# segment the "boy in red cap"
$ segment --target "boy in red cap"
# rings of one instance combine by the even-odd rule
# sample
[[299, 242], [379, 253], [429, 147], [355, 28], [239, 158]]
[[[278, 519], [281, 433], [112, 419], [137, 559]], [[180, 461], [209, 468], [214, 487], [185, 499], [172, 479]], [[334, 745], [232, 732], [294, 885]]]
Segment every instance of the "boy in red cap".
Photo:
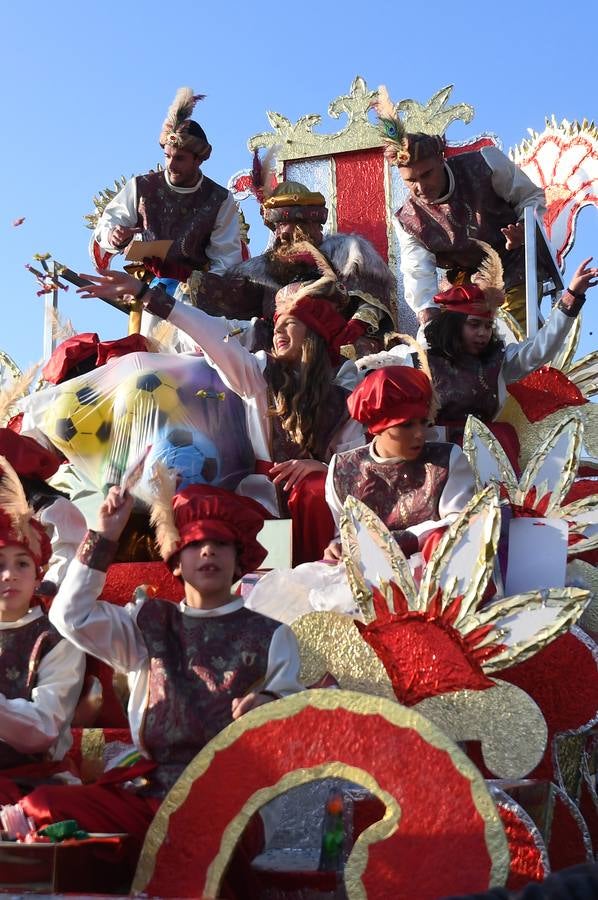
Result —
[[[189, 762], [221, 730], [251, 708], [303, 689], [298, 679], [300, 663], [296, 641], [289, 627], [244, 608], [242, 599], [231, 595], [231, 586], [241, 575], [258, 568], [267, 554], [256, 538], [264, 523], [258, 503], [206, 485], [192, 485], [173, 497], [165, 475], [160, 476], [161, 491], [152, 511], [158, 544], [165, 561], [184, 582], [185, 597], [179, 605], [160, 599], [140, 600], [123, 608], [97, 600], [104, 586], [105, 574], [132, 509], [132, 498], [113, 486], [100, 512], [98, 531], [87, 534], [52, 606], [51, 619], [59, 631], [77, 646], [127, 675], [130, 689], [128, 715], [133, 741], [143, 761], [130, 768], [109, 771], [98, 784], [64, 789], [42, 788], [23, 801], [24, 810], [40, 824], [71, 817], [89, 831], [113, 832], [126, 831], [141, 842], [158, 806]], [[121, 784], [135, 780], [136, 790], [125, 790]]]
[[35, 519], [17, 475], [4, 457], [0, 457], [0, 805], [13, 803], [37, 784], [57, 779], [67, 769], [62, 761], [71, 743], [70, 724], [81, 689], [84, 669], [84, 655], [59, 635], [39, 606], [32, 601], [50, 557], [50, 541], [44, 529]]
[[[426, 538], [454, 520], [475, 493], [474, 478], [467, 459], [459, 448], [451, 444], [426, 441], [426, 432], [430, 422], [433, 397], [430, 379], [422, 370], [406, 365], [393, 365], [393, 355], [379, 354], [387, 364], [368, 373], [347, 400], [350, 413], [374, 437], [370, 444], [334, 456], [330, 464], [326, 487], [326, 496], [337, 525], [347, 496], [352, 495], [370, 507], [389, 529], [407, 557], [423, 548]], [[325, 559], [338, 560], [341, 552], [340, 543], [335, 539], [326, 550]]]

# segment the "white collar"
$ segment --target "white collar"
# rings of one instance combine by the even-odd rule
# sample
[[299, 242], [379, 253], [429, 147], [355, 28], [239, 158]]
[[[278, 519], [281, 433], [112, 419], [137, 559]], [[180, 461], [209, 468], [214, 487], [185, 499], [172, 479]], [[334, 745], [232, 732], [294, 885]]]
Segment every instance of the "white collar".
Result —
[[201, 609], [188, 606], [184, 600], [180, 601], [179, 608], [184, 615], [201, 618], [218, 617], [232, 613], [243, 607], [244, 603], [242, 596], [233, 599], [227, 603], [212, 609]]
[[44, 614], [42, 609], [38, 605], [33, 607], [30, 607], [23, 617], [13, 622], [0, 622], [0, 630], [5, 630], [22, 627], [37, 619]]
[[201, 186], [203, 181], [203, 175], [200, 170], [199, 179], [196, 185], [189, 187], [178, 187], [172, 184], [169, 178], [168, 173], [166, 169], [164, 169], [164, 174], [165, 180], [170, 189], [178, 193], [184, 194], [188, 194], [196, 192]]
[[371, 457], [376, 463], [381, 464], [388, 464], [405, 463], [409, 461], [405, 459], [400, 457], [382, 457], [377, 454], [374, 449], [374, 445], [376, 439], [375, 436], [369, 445], [369, 452]]

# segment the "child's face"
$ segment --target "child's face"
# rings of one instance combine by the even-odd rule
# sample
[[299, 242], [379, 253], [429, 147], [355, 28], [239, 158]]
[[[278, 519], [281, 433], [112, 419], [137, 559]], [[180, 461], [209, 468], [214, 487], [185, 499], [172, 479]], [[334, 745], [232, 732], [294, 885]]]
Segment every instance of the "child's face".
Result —
[[35, 590], [38, 585], [37, 569], [32, 558], [21, 546], [6, 546], [0, 548], [0, 622], [14, 622], [24, 616], [28, 609]]
[[487, 347], [491, 339], [493, 331], [493, 320], [491, 319], [473, 316], [468, 316], [463, 326], [463, 345], [466, 353], [476, 356], [480, 355]]
[[192, 543], [183, 548], [180, 554], [178, 568], [185, 583], [189, 584], [201, 594], [209, 595], [230, 593], [230, 589], [234, 581], [237, 564], [237, 552], [235, 544], [231, 542], [218, 541], [210, 539]]
[[279, 358], [291, 363], [298, 362], [301, 358], [303, 343], [307, 334], [307, 328], [305, 324], [291, 315], [281, 315], [276, 322], [273, 338], [273, 344], [275, 355]]
[[415, 460], [421, 452], [425, 443], [428, 419], [421, 419], [413, 419], [401, 424], [391, 426], [378, 436], [378, 444], [381, 437], [384, 445], [391, 455], [406, 460]]

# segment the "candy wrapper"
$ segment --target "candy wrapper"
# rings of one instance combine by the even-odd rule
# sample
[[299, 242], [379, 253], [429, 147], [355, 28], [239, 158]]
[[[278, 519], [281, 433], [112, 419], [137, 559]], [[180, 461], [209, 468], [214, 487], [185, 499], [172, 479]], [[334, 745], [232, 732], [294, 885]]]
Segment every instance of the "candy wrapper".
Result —
[[138, 352], [114, 359], [93, 371], [53, 387], [48, 387], [29, 396], [22, 404], [24, 415], [22, 432], [54, 446], [100, 490], [106, 491], [111, 484], [126, 485], [137, 498], [148, 503], [152, 493], [151, 481], [154, 464], [158, 461], [177, 471], [177, 490], [194, 483], [212, 484], [234, 490], [240, 481], [254, 470], [254, 459], [247, 433], [242, 401], [227, 389], [216, 372], [201, 356]]

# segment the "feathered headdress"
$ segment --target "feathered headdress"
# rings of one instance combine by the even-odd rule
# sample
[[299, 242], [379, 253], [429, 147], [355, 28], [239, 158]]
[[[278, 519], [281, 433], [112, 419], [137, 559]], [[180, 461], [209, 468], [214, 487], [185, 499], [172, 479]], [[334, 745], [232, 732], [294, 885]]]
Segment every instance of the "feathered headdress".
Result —
[[262, 161], [259, 155], [259, 150], [255, 148], [251, 172], [252, 191], [261, 206], [271, 195], [276, 186], [275, 173], [275, 157], [277, 149], [276, 145], [269, 148]]
[[302, 264], [312, 269], [320, 277], [300, 282], [293, 282], [284, 286], [276, 293], [276, 316], [290, 313], [291, 309], [303, 298], [309, 297], [329, 300], [343, 306], [347, 300], [347, 293], [327, 257], [313, 244], [304, 241], [294, 244], [286, 257], [290, 266]]
[[459, 271], [449, 279], [444, 279], [441, 284], [442, 290], [434, 296], [434, 302], [439, 305], [444, 312], [454, 312], [484, 318], [493, 318], [505, 299], [502, 262], [497, 252], [487, 243], [475, 240], [471, 242], [478, 246], [482, 254], [482, 260], [475, 272], [470, 275], [466, 272]]
[[376, 100], [371, 104], [377, 113], [379, 121], [379, 127], [384, 147], [384, 155], [391, 164], [402, 166], [407, 166], [426, 158], [433, 156], [442, 156], [444, 152], [445, 142], [441, 135], [432, 135], [421, 132], [407, 133], [405, 127], [398, 114], [396, 106], [391, 99], [386, 86], [382, 85], [378, 88]]
[[176, 471], [169, 468], [161, 462], [156, 462], [152, 469], [151, 484], [153, 491], [150, 520], [150, 525], [154, 527], [156, 544], [163, 559], [167, 560], [178, 551], [180, 543], [180, 535], [176, 526], [172, 507], [172, 503], [176, 488]]
[[278, 224], [295, 223], [314, 223], [322, 225], [327, 221], [328, 212], [324, 195], [317, 191], [312, 191], [307, 187], [299, 182], [291, 181], [283, 181], [278, 184], [263, 201], [261, 210], [264, 222], [271, 230], [275, 230]]
[[163, 124], [160, 136], [160, 144], [163, 148], [167, 145], [175, 149], [187, 150], [199, 156], [203, 162], [210, 156], [212, 147], [208, 142], [205, 132], [199, 124], [190, 118], [197, 102], [206, 96], [202, 94], [193, 94], [191, 87], [182, 87], [177, 90], [174, 100], [170, 106]]
[[190, 544], [206, 540], [231, 541], [237, 546], [238, 554], [237, 567], [240, 575], [257, 570], [268, 553], [257, 540], [257, 535], [264, 525], [263, 508], [255, 501], [223, 489], [202, 484], [193, 484], [176, 493], [177, 473], [159, 462], [153, 465], [152, 483], [154, 490], [150, 521], [155, 529], [157, 546], [164, 560], [168, 562], [176, 554]]
[[471, 281], [482, 290], [487, 301], [496, 308], [502, 305], [505, 298], [502, 260], [499, 255], [487, 242], [477, 241], [484, 254], [483, 260], [476, 273], [472, 274]]
[[32, 385], [38, 373], [39, 367], [39, 363], [30, 367], [27, 371], [16, 378], [6, 387], [0, 391], [0, 424], [4, 424], [11, 416], [15, 404], [29, 393]]
[[18, 475], [4, 456], [0, 456], [0, 546], [18, 545], [24, 548], [31, 556], [39, 571], [47, 564], [51, 555], [51, 547], [49, 538], [40, 523], [35, 519], [33, 510], [28, 503]]

